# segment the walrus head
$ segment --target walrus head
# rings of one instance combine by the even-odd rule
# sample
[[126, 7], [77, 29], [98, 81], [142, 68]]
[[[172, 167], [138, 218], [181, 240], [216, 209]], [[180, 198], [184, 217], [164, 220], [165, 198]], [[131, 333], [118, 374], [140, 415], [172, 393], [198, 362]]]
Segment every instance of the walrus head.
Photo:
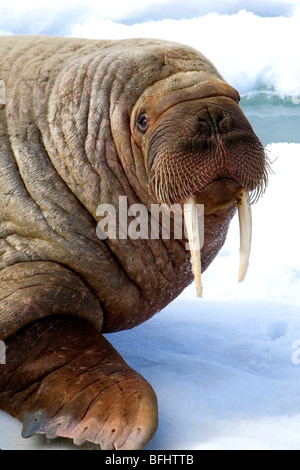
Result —
[[[145, 91], [137, 102], [132, 114], [131, 127], [133, 138], [142, 151], [148, 178], [149, 190], [157, 201], [168, 206], [178, 202], [183, 205], [189, 241], [192, 247], [197, 231], [196, 204], [203, 204], [206, 216], [229, 210], [234, 206], [239, 208], [241, 240], [241, 257], [239, 275], [239, 280], [243, 279], [247, 270], [251, 241], [251, 217], [250, 202], [258, 199], [266, 188], [268, 175], [268, 164], [264, 149], [238, 104], [240, 99], [237, 91], [220, 78], [208, 76], [205, 72], [192, 71], [175, 74], [161, 82], [156, 83]], [[198, 295], [201, 295], [201, 264], [200, 249], [191, 248], [192, 261]]]

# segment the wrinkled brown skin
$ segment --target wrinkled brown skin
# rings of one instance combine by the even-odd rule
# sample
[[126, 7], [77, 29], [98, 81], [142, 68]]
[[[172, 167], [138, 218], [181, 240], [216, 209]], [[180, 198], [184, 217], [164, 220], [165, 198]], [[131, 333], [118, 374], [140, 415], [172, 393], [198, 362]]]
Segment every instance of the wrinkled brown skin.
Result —
[[[149, 318], [179, 295], [193, 279], [189, 256], [183, 240], [101, 240], [96, 236], [97, 208], [102, 202], [117, 206], [119, 195], [128, 196], [128, 204], [143, 203], [150, 209], [151, 204], [161, 202], [154, 189], [155, 172], [162, 166], [174, 169], [173, 175], [162, 181], [170, 202], [180, 202], [192, 194], [205, 206], [205, 242], [202, 252], [202, 270], [207, 268], [223, 245], [241, 187], [254, 190], [265, 177], [265, 157], [260, 144], [238, 105], [239, 94], [224, 81], [212, 64], [197, 51], [182, 45], [155, 40], [96, 41], [79, 39], [36, 37], [1, 37], [0, 42], [0, 80], [4, 80], [6, 88], [6, 104], [0, 107], [0, 337], [7, 344], [7, 365], [1, 365], [0, 388], [0, 407], [24, 422], [23, 436], [44, 432], [48, 437], [64, 436], [72, 438], [77, 445], [90, 440], [105, 449], [142, 449], [152, 438], [157, 427], [157, 402], [151, 386], [129, 367], [101, 334], [134, 327]], [[135, 125], [141, 113], [146, 113], [151, 121], [144, 133]]]

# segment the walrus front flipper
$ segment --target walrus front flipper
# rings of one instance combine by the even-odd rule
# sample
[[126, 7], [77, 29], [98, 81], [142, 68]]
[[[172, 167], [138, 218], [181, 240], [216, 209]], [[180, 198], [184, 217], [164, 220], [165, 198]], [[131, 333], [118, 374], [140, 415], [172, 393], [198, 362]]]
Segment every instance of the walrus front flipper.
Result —
[[86, 441], [101, 445], [101, 449], [137, 449], [145, 447], [152, 438], [157, 428], [157, 400], [151, 386], [136, 372], [128, 366], [111, 344], [86, 321], [76, 318], [59, 316], [40, 319], [23, 328], [8, 339], [6, 343], [7, 348], [6, 365], [1, 365], [0, 382], [0, 407], [23, 422], [23, 437], [28, 437], [33, 434], [44, 434], [50, 439], [58, 436], [72, 438], [75, 444], [80, 445]]
[[89, 286], [72, 270], [58, 263], [47, 261], [37, 261], [33, 262], [21, 262], [8, 266], [0, 271], [0, 340], [4, 340], [19, 329], [33, 321], [46, 316], [59, 314], [77, 316], [86, 319], [100, 331], [103, 324], [103, 313], [99, 301]]

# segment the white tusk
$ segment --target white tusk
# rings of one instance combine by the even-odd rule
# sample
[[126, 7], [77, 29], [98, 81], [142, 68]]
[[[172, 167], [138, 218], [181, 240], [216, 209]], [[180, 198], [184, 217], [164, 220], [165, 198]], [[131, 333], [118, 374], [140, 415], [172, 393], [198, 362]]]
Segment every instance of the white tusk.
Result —
[[238, 280], [240, 282], [244, 280], [248, 266], [250, 254], [251, 247], [252, 233], [252, 220], [251, 207], [249, 203], [249, 191], [243, 190], [238, 203], [238, 207], [240, 230], [240, 262]]
[[189, 241], [189, 247], [191, 255], [192, 267], [194, 275], [196, 287], [197, 294], [198, 298], [202, 296], [201, 275], [201, 256], [200, 239], [198, 222], [196, 202], [194, 197], [189, 197], [184, 203], [184, 218], [188, 241]]

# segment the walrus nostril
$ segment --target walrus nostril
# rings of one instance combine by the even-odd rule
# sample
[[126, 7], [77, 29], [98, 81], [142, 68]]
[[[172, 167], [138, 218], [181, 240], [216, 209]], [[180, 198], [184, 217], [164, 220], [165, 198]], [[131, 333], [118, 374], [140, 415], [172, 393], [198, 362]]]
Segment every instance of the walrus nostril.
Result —
[[227, 116], [227, 114], [225, 117], [224, 113], [220, 113], [222, 114], [218, 114], [215, 119], [215, 125], [216, 129], [218, 129], [221, 133], [221, 127], [224, 123], [224, 121]]
[[200, 134], [208, 133], [210, 136], [211, 132], [211, 125], [210, 120], [202, 116], [199, 116], [197, 119], [197, 133]]
[[210, 110], [206, 109], [204, 113], [197, 117], [197, 124], [198, 124], [197, 128], [199, 132], [208, 131], [210, 135], [224, 134], [228, 131], [228, 127], [227, 122], [228, 114], [221, 110]]
[[200, 124], [204, 124], [208, 125], [208, 123], [207, 119], [201, 118], [203, 117], [198, 117], [198, 123]]

